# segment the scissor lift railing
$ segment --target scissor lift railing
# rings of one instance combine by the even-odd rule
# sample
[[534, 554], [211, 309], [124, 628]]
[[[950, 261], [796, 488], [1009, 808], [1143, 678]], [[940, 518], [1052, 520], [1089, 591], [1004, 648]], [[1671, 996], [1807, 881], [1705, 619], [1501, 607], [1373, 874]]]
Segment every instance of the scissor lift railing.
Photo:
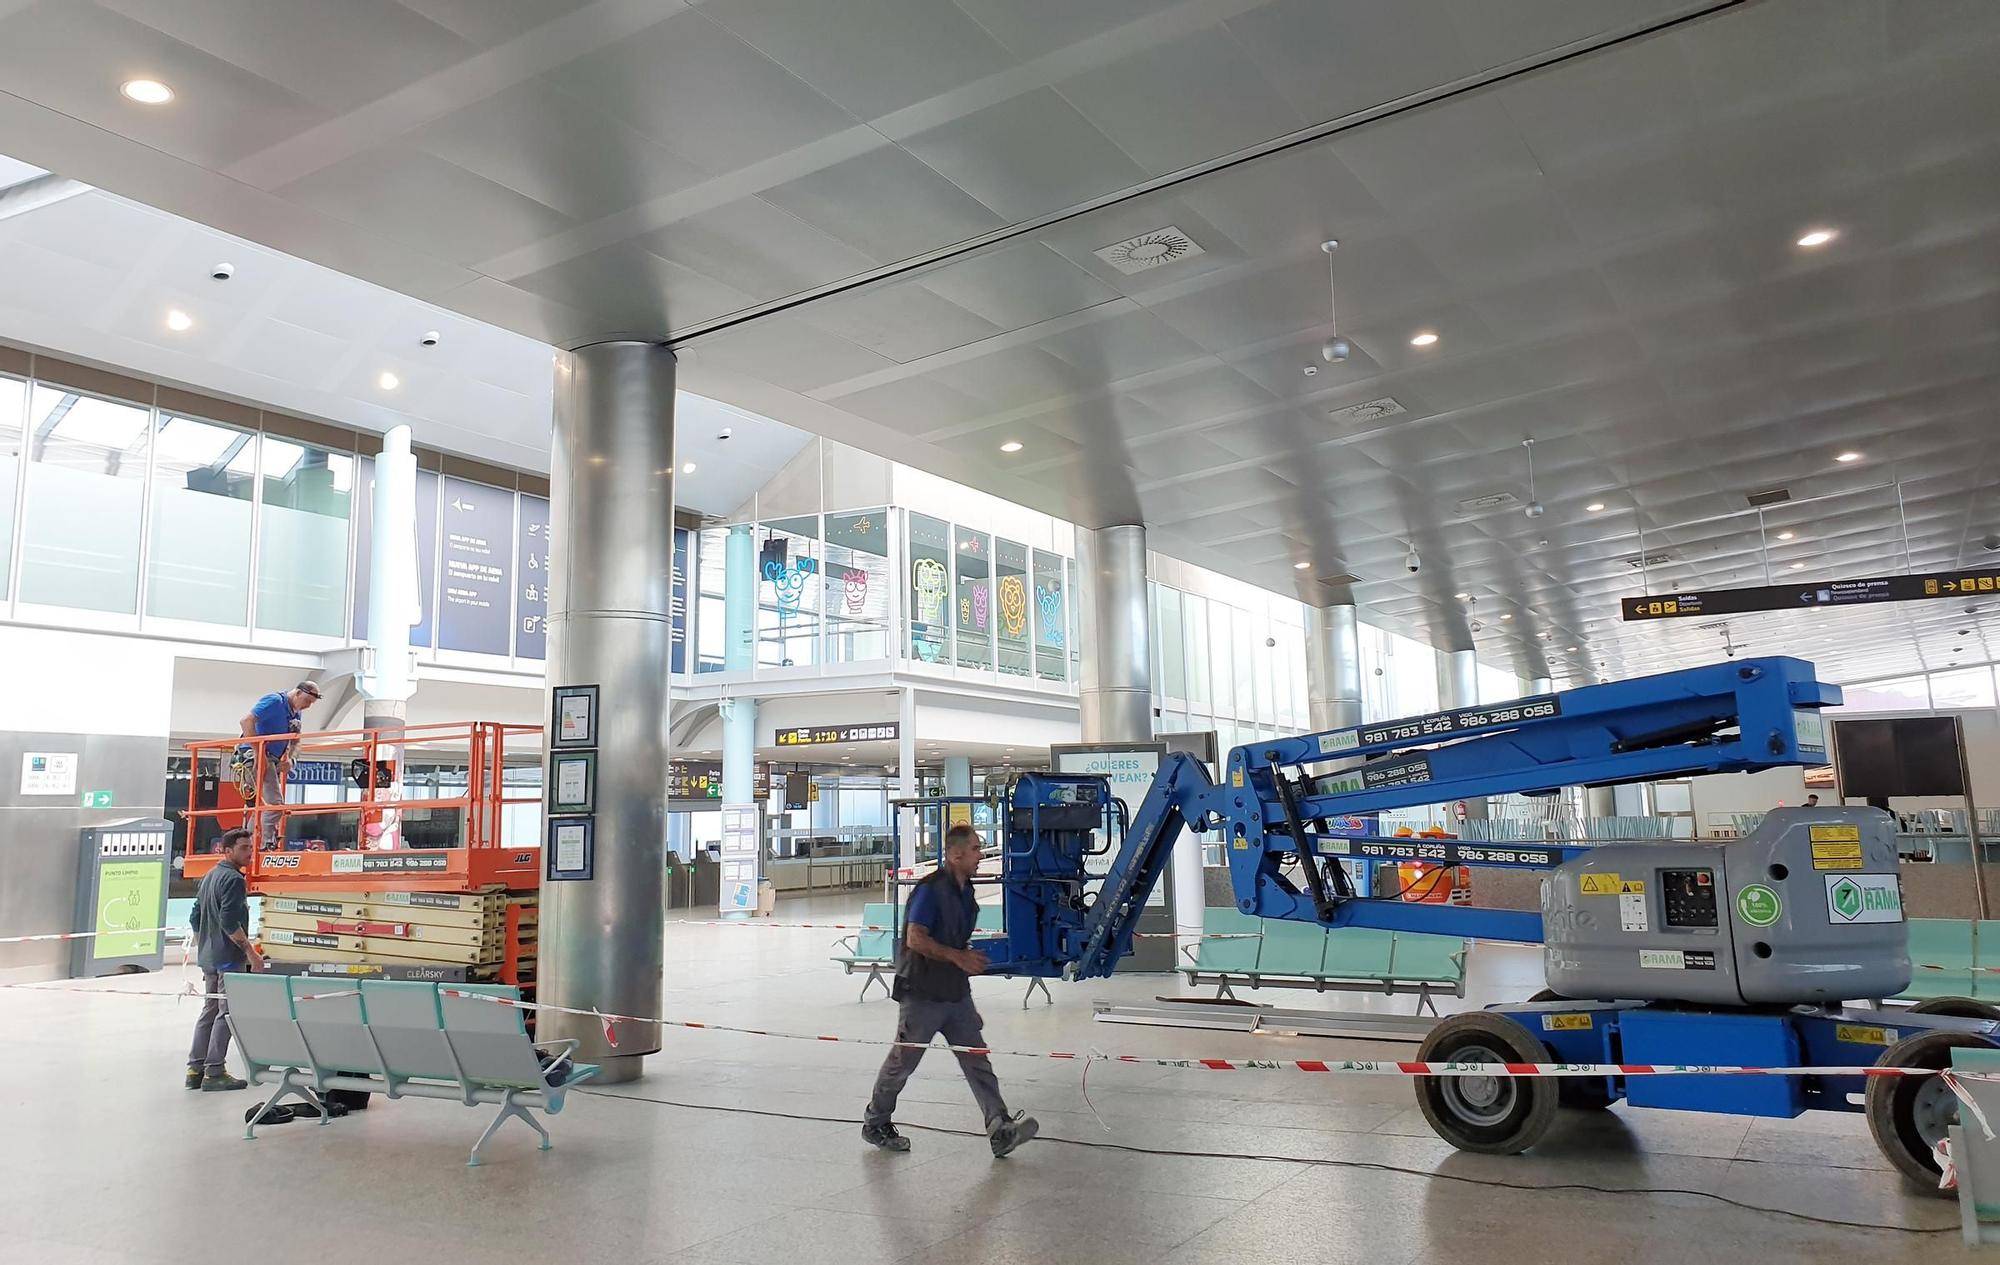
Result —
[[[457, 891], [496, 885], [520, 890], [538, 885], [540, 846], [507, 845], [503, 838], [503, 817], [508, 806], [540, 804], [540, 792], [510, 795], [505, 782], [510, 745], [517, 756], [539, 753], [541, 726], [478, 721], [408, 726], [400, 730], [356, 730], [194, 741], [187, 745], [193, 769], [213, 766], [221, 777], [240, 748], [253, 753], [255, 785], [262, 788], [274, 745], [296, 741], [292, 763], [335, 761], [346, 771], [360, 760], [364, 774], [358, 783], [360, 800], [276, 804], [278, 847], [267, 850], [260, 843], [247, 875], [252, 890], [269, 891], [296, 888]], [[259, 833], [263, 804], [203, 807], [198, 800], [201, 777], [190, 778], [189, 802], [184, 821], [184, 875], [197, 879], [215, 864], [216, 856], [198, 849], [205, 822], [224, 830], [240, 826]], [[403, 775], [413, 759], [444, 758], [464, 765], [467, 783], [462, 794], [432, 797], [407, 795]], [[458, 825], [449, 847], [370, 846], [371, 838], [401, 839], [389, 827], [416, 813], [455, 813]], [[352, 819], [353, 841], [299, 851], [283, 842], [292, 824], [302, 819], [344, 825]], [[377, 782], [383, 768], [392, 769], [392, 785]]]

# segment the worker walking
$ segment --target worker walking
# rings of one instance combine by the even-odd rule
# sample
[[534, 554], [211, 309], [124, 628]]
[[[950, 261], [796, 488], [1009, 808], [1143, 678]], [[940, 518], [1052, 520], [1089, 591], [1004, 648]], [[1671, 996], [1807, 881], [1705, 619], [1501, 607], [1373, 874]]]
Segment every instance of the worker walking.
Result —
[[969, 824], [957, 824], [946, 833], [941, 868], [914, 886], [906, 908], [904, 941], [897, 965], [893, 995], [900, 1005], [896, 1041], [882, 1065], [864, 1115], [862, 1137], [871, 1144], [889, 1151], [907, 1151], [911, 1143], [894, 1127], [893, 1114], [901, 1090], [922, 1059], [933, 1037], [941, 1033], [952, 1047], [981, 1111], [995, 1158], [1007, 1155], [1038, 1134], [1038, 1122], [1024, 1113], [1009, 1113], [988, 1055], [964, 1050], [983, 1048], [982, 1022], [971, 997], [969, 977], [985, 971], [986, 955], [968, 948], [979, 910], [971, 881], [981, 860], [980, 838]]
[[[238, 747], [236, 765], [255, 768], [261, 755], [261, 774], [256, 783], [255, 798], [259, 806], [260, 847], [266, 851], [278, 847], [279, 816], [296, 741], [274, 741]], [[322, 696], [317, 684], [305, 680], [287, 692], [272, 692], [260, 697], [240, 722], [242, 738], [298, 735], [302, 726], [302, 713]]]
[[221, 840], [222, 857], [199, 884], [191, 924], [196, 939], [205, 997], [196, 1023], [187, 1063], [185, 1086], [188, 1090], [225, 1091], [247, 1088], [247, 1082], [228, 1073], [225, 1063], [230, 1037], [227, 1002], [223, 992], [223, 976], [233, 971], [262, 969], [263, 959], [248, 935], [247, 889], [243, 871], [253, 857], [252, 834], [247, 828], [227, 830]]

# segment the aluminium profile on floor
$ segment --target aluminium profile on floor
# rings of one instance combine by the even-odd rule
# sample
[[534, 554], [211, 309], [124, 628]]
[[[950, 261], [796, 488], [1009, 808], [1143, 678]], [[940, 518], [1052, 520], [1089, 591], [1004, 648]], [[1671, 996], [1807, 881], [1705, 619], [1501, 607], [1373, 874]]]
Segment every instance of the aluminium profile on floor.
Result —
[[1149, 1003], [1120, 1003], [1100, 999], [1093, 1002], [1093, 1018], [1099, 1022], [1226, 1031], [1267, 1035], [1287, 1035], [1372, 1040], [1419, 1045], [1440, 1020], [1432, 1016], [1383, 1014], [1357, 1011], [1293, 1010], [1251, 1005], [1178, 1000], [1162, 998]]

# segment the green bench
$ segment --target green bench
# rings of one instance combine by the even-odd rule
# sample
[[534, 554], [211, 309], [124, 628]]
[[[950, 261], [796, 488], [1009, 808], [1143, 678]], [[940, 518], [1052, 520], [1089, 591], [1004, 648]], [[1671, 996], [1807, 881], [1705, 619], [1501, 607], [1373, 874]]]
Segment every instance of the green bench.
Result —
[[[530, 1113], [531, 1108], [550, 1116], [561, 1112], [568, 1090], [598, 1073], [598, 1066], [573, 1061], [578, 1041], [531, 1042], [520, 1008], [481, 998], [519, 1001], [518, 990], [510, 986], [365, 980], [353, 985], [327, 978], [234, 972], [223, 975], [230, 1027], [253, 1084], [275, 1086], [272, 1095], [246, 1120], [246, 1139], [281, 1100], [294, 1094], [318, 1107], [321, 1126], [330, 1120], [323, 1095], [331, 1089], [459, 1101], [463, 1106], [496, 1105], [501, 1109], [471, 1149], [468, 1165], [479, 1166], [483, 1147], [507, 1119], [519, 1118], [538, 1134], [543, 1151], [553, 1146], [547, 1131]], [[553, 1060], [545, 1067], [540, 1055], [544, 1046]]]
[[2000, 922], [1959, 919], [1910, 918], [1907, 923], [1912, 971], [1911, 985], [1898, 999], [1917, 1001], [1946, 997], [1959, 997], [1992, 1000], [2000, 997], [2000, 973], [1977, 968], [2000, 966]]
[[[860, 968], [869, 972], [857, 1000], [865, 1000], [871, 986], [879, 983], [887, 996], [892, 993], [886, 977], [894, 972], [895, 952], [900, 921], [896, 905], [885, 903], [864, 905], [863, 921], [867, 928], [843, 937], [837, 944], [843, 950], [834, 954], [832, 960], [843, 965], [844, 973], [850, 975]], [[981, 941], [1004, 937], [1003, 909], [999, 902], [979, 905], [972, 943], [972, 948], [983, 948]], [[1045, 981], [1031, 976], [1023, 1002], [1024, 1009], [1035, 990], [1040, 990], [1051, 1005], [1053, 1000]]]
[[1312, 923], [1247, 916], [1230, 907], [1209, 907], [1204, 914], [1204, 939], [1182, 950], [1191, 960], [1178, 969], [1194, 985], [1216, 984], [1218, 999], [1235, 1000], [1235, 986], [1274, 987], [1415, 994], [1418, 1011], [1437, 1013], [1432, 995], [1441, 990], [1462, 998], [1465, 994], [1466, 941], [1455, 937], [1355, 928], [1328, 929]]
[[858, 1000], [865, 1000], [870, 987], [880, 983], [887, 996], [891, 991], [885, 975], [893, 971], [898, 922], [896, 905], [888, 903], [864, 905], [863, 919], [866, 929], [841, 937], [838, 945], [845, 951], [834, 953], [832, 960], [843, 965], [844, 973], [851, 976], [858, 968], [868, 972]]
[[[2000, 1243], [2000, 1145], [1986, 1141], [1967, 1111], [1960, 1109], [1959, 1123], [1949, 1128], [1951, 1158], [1957, 1171], [1962, 1237], [1967, 1246]], [[1987, 1077], [2000, 1078], [2000, 1049], [1963, 1047], [1951, 1050], [1952, 1071], [1964, 1075], [1959, 1087], [1979, 1102], [1989, 1120], [2000, 1114], [2000, 1079], [1981, 1079]]]

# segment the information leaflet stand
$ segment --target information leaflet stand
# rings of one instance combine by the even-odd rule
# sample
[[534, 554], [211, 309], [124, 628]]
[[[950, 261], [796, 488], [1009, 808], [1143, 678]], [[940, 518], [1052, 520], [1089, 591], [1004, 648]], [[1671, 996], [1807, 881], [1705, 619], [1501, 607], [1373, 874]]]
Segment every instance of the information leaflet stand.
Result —
[[720, 914], [754, 916], [758, 911], [762, 855], [762, 804], [725, 804], [720, 807], [721, 821], [720, 856], [721, 876], [718, 906]]
[[74, 931], [90, 935], [71, 942], [71, 978], [89, 978], [138, 970], [155, 971], [163, 965], [169, 860], [174, 826], [164, 819], [148, 818], [86, 828], [81, 831]]

